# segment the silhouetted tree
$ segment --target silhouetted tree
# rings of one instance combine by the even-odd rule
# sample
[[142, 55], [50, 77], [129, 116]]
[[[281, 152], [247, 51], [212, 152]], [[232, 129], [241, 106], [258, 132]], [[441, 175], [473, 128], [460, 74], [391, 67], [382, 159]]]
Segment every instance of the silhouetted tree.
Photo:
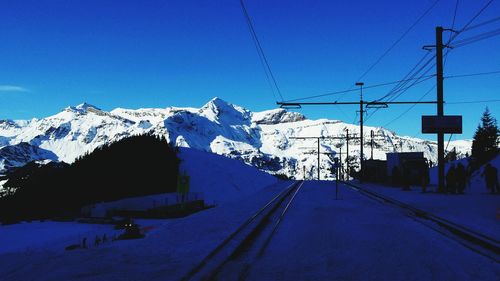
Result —
[[490, 159], [498, 153], [498, 138], [500, 133], [499, 129], [497, 125], [497, 121], [491, 114], [487, 106], [481, 118], [481, 122], [478, 126], [475, 133], [473, 138], [472, 149], [472, 157], [476, 158], [480, 163], [484, 163]]
[[176, 155], [176, 151], [169, 146], [166, 140], [154, 136], [147, 135], [130, 137], [95, 150], [91, 153], [83, 156], [70, 165], [62, 163], [50, 163], [46, 165], [30, 163], [8, 175], [9, 180], [5, 185], [16, 190], [13, 194], [0, 198], [0, 221], [12, 221], [50, 218], [56, 216], [71, 216], [77, 214], [82, 206], [97, 202], [117, 200], [121, 198], [171, 192], [175, 192], [178, 174], [179, 160]]

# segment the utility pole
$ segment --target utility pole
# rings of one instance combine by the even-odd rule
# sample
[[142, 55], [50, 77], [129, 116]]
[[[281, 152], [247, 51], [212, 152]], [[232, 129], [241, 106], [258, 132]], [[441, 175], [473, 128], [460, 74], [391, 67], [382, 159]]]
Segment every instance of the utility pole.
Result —
[[372, 130], [370, 131], [371, 139], [371, 144], [370, 142], [371, 150], [371, 158], [373, 161], [373, 152], [374, 136], [374, 131]]
[[317, 160], [318, 164], [318, 168], [317, 175], [319, 181], [320, 179], [320, 138], [317, 139], [318, 145], [318, 149], [317, 147], [318, 151]]
[[349, 171], [349, 131], [350, 130], [346, 129], [346, 143], [347, 147], [346, 156], [346, 172], [349, 180], [349, 174], [350, 176]]
[[[342, 146], [340, 146], [339, 149], [339, 163], [340, 167], [337, 171], [337, 173], [340, 173], [340, 177], [341, 179], [343, 178], [342, 167]], [[337, 181], [339, 177], [338, 176], [337, 174]]]
[[[443, 79], [443, 44], [442, 39], [443, 27], [439, 26], [436, 29], [436, 66], [437, 100], [437, 116], [444, 117]], [[437, 133], [438, 151], [438, 190], [443, 193], [445, 184], [444, 179], [445, 174], [444, 171], [444, 133], [440, 132], [441, 133]]]
[[363, 180], [363, 160], [364, 156], [363, 149], [363, 138], [364, 140], [363, 133], [363, 118], [364, 114], [363, 105], [363, 87], [364, 83], [362, 82], [356, 82], [355, 84], [356, 86], [360, 86], [360, 104], [359, 102], [360, 108], [360, 182], [364, 181]]
[[[318, 148], [318, 152], [317, 161], [318, 168], [317, 177], [319, 181], [320, 179], [320, 154], [322, 154], [320, 150], [320, 141], [323, 139], [344, 139], [344, 137], [339, 136], [333, 137], [335, 136], [329, 137], [322, 136], [318, 137], [315, 137], [306, 136], [302, 137], [290, 137], [290, 139], [296, 139], [303, 140], [312, 139], [316, 139], [318, 143], [317, 150]], [[322, 153], [325, 154], [330, 154], [328, 153]]]
[[[443, 68], [443, 48], [450, 46], [443, 45], [442, 37], [443, 31], [458, 32], [451, 29], [445, 29], [438, 25], [435, 29], [435, 36], [436, 44], [431, 46], [427, 45], [422, 48], [428, 50], [435, 47], [436, 51], [436, 87], [437, 97], [436, 101], [437, 107], [437, 113], [436, 117], [440, 120], [445, 120], [444, 111]], [[437, 136], [438, 156], [438, 192], [444, 192], [445, 188], [445, 177], [444, 156], [445, 152], [444, 145], [444, 134], [447, 132], [453, 132], [453, 130], [444, 130], [441, 128], [436, 132]], [[460, 121], [460, 125], [459, 129], [461, 134], [461, 118]], [[430, 130], [434, 133], [435, 130]]]
[[[310, 139], [317, 139], [318, 145], [317, 150], [318, 148], [318, 152], [317, 160], [318, 164], [317, 170], [318, 168], [317, 177], [319, 181], [320, 179], [320, 140], [326, 138], [321, 136], [322, 137], [290, 137], [290, 139], [299, 139], [303, 140]], [[304, 168], [305, 170], [305, 167]]]

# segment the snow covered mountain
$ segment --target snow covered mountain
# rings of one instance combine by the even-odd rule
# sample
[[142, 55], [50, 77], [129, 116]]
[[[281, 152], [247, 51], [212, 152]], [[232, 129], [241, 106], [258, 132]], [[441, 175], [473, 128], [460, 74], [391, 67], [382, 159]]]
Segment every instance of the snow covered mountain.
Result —
[[[359, 133], [359, 126], [329, 119], [309, 120], [300, 113], [277, 109], [260, 112], [253, 112], [215, 97], [201, 108], [180, 108], [176, 107], [139, 109], [135, 110], [118, 108], [108, 112], [86, 103], [73, 107], [69, 107], [57, 114], [43, 119], [21, 120], [0, 120], [0, 171], [4, 172], [10, 168], [23, 165], [31, 161], [62, 161], [70, 163], [83, 154], [91, 152], [96, 148], [105, 144], [117, 141], [128, 136], [149, 133], [163, 136], [176, 146], [193, 148], [214, 153], [241, 160], [264, 171], [274, 174], [283, 174], [297, 178], [307, 178], [314, 178], [317, 172], [317, 141], [313, 139], [307, 140], [292, 139], [291, 137], [312, 136], [343, 136], [347, 128], [350, 134]], [[436, 161], [436, 142], [409, 137], [397, 136], [394, 132], [378, 127], [365, 127], [365, 157], [370, 158], [370, 131], [373, 130], [377, 136], [374, 147], [373, 154], [375, 159], [385, 159], [385, 152], [404, 151], [423, 151], [427, 158]], [[320, 143], [321, 179], [331, 178], [332, 159], [342, 150], [342, 161], [346, 160], [347, 143], [341, 139], [323, 139]], [[448, 149], [455, 147], [460, 154], [470, 153], [471, 141], [456, 141], [449, 144]], [[359, 159], [359, 140], [354, 138], [349, 141], [349, 155]]]

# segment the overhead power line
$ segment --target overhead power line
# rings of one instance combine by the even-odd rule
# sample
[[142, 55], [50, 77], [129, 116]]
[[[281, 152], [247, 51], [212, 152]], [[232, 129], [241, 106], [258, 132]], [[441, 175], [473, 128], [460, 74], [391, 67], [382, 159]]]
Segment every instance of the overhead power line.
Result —
[[[276, 81], [275, 77], [272, 71], [259, 40], [254, 28], [253, 23], [250, 16], [249, 15], [244, 3], [243, 0], [240, 0], [240, 4], [244, 15], [248, 25], [252, 38], [253, 39], [258, 53], [262, 63], [268, 79], [271, 78], [272, 83], [277, 91], [278, 94], [281, 99], [282, 102], [284, 99]], [[273, 93], [274, 95], [274, 91], [273, 89]]]
[[425, 10], [410, 27], [406, 29], [404, 33], [395, 41], [393, 43], [371, 66], [357, 79], [357, 81], [361, 81], [382, 59], [404, 38], [430, 11], [431, 11], [440, 0], [437, 0], [432, 3], [430, 7]]
[[[422, 74], [415, 78], [418, 74], [422, 71], [432, 62], [436, 55], [434, 55], [424, 63], [417, 70], [417, 68], [424, 60], [429, 53], [425, 54], [417, 63], [407, 74], [405, 78], [409, 76], [414, 81], [408, 86], [408, 82], [404, 82], [395, 86], [389, 93], [378, 99], [375, 101], [381, 101], [387, 98], [390, 102], [399, 97], [408, 90], [416, 85], [428, 80], [433, 77], [427, 78], [426, 74], [434, 67], [435, 63], [430, 67]], [[376, 108], [367, 116], [366, 121], [367, 121], [377, 112], [381, 109], [380, 108]]]
[[[456, 0], [456, 1], [453, 18], [451, 28], [451, 30], [454, 30], [455, 26], [456, 18], [459, 4], [459, 0]], [[449, 36], [448, 40], [446, 44], [448, 46], [450, 43], [451, 42], [453, 33], [450, 33]], [[444, 60], [443, 65], [446, 65], [447, 59], [448, 57], [446, 56]], [[446, 53], [448, 53], [450, 49], [447, 49]]]
[[466, 31], [467, 31], [470, 26], [476, 19], [478, 17], [490, 6], [493, 1], [494, 0], [489, 0], [471, 19], [458, 31], [450, 38], [449, 43], [450, 43], [458, 36], [462, 33]]
[[468, 104], [483, 103], [500, 102], [500, 99], [492, 99], [488, 100], [477, 100], [469, 101], [451, 102], [447, 102], [445, 103], [449, 105], [462, 104]]
[[[382, 59], [387, 56], [406, 35], [425, 17], [436, 5], [440, 0], [436, 0], [411, 24], [403, 33], [398, 39], [392, 43], [390, 47], [383, 52], [377, 59], [374, 63], [371, 64], [368, 68], [356, 81], [361, 81], [370, 71], [374, 69], [375, 66], [379, 64]], [[341, 99], [344, 95], [341, 95], [337, 100], [337, 101]], [[348, 89], [350, 90], [354, 88], [354, 86], [352, 86]]]
[[454, 78], [469, 77], [476, 76], [491, 75], [496, 74], [500, 74], [500, 70], [496, 71], [485, 72], [475, 73], [468, 74], [454, 75], [446, 76], [444, 77], [445, 79]]
[[[406, 114], [414, 108], [417, 104], [413, 104], [405, 111], [395, 118], [385, 124], [383, 127], [386, 127], [396, 121], [403, 117]], [[422, 101], [429, 93], [435, 89], [436, 85], [435, 85], [432, 87], [420, 97], [418, 101]]]
[[[311, 99], [328, 96], [336, 95], [351, 92], [359, 92], [359, 89], [345, 89], [347, 90], [343, 90], [332, 92], [322, 94], [311, 96], [300, 98], [288, 100], [286, 102], [300, 101], [303, 100]], [[386, 86], [396, 84], [401, 82], [414, 80], [421, 79], [421, 77], [417, 78], [415, 78], [403, 80], [400, 80], [388, 82], [377, 84], [366, 86], [363, 87], [363, 90], [369, 89]], [[428, 75], [425, 77], [433, 77], [436, 75]]]
[[495, 22], [500, 21], [500, 16], [499, 16], [492, 19], [484, 21], [480, 23], [469, 27], [462, 31], [467, 31], [484, 26]]
[[[380, 101], [395, 95], [396, 94], [407, 85], [409, 81], [415, 80], [419, 80], [423, 78], [429, 70], [429, 68], [425, 73], [421, 75], [416, 78], [415, 77], [422, 71], [434, 60], [435, 56], [436, 55], [434, 55], [424, 63], [416, 70], [415, 70], [421, 63], [426, 56], [423, 57], [408, 73], [403, 80], [403, 82], [397, 85], [390, 91], [385, 95], [378, 99], [376, 101]], [[425, 54], [428, 55], [429, 53]], [[411, 78], [406, 78], [409, 77]]]
[[[455, 32], [449, 39], [447, 45], [453, 42], [462, 32], [466, 31], [475, 20], [478, 17], [484, 12], [493, 1], [494, 0], [490, 0], [458, 31]], [[424, 60], [422, 58], [417, 64], [405, 77], [406, 79], [409, 75], [411, 79], [414, 77], [427, 66], [430, 61], [426, 61], [423, 66], [422, 66], [416, 71], [411, 74], [414, 69]], [[404, 91], [396, 95], [394, 94], [404, 85], [396, 85], [396, 87], [387, 94], [380, 99], [390, 98], [392, 96], [392, 100], [399, 97]], [[456, 15], [458, 7], [458, 2], [457, 0], [455, 7], [453, 22], [454, 23], [456, 19]], [[367, 122], [379, 109], [380, 108], [376, 108], [366, 119]], [[443, 57], [444, 57], [445, 61], [451, 49], [447, 49], [447, 50]], [[414, 85], [410, 85], [405, 91], [413, 86]], [[435, 54], [431, 59], [431, 60], [435, 58]], [[428, 69], [424, 74], [430, 70]]]
[[[403, 88], [399, 90], [400, 94], [398, 96], [391, 99], [388, 101], [391, 102], [395, 100], [395, 99], [408, 90], [413, 87], [417, 84], [423, 83], [424, 82], [432, 78], [433, 77], [429, 77], [429, 78], [424, 79], [410, 85], [405, 88]], [[375, 108], [374, 111], [373, 111], [366, 117], [365, 121], [367, 121], [381, 108]], [[420, 102], [421, 100], [422, 99], [418, 100]]]
[[470, 44], [487, 39], [500, 35], [500, 28], [494, 30], [483, 33], [464, 39], [457, 41], [453, 44], [453, 47], [456, 48], [464, 46]]

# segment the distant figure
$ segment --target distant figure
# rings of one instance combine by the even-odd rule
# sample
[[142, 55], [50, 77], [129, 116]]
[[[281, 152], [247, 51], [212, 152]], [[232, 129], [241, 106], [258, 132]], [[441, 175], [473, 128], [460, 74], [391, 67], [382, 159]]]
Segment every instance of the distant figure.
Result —
[[87, 248], [87, 239], [85, 236], [82, 240], [82, 248]]
[[455, 174], [456, 174], [455, 193], [462, 194], [463, 194], [466, 186], [467, 176], [465, 168], [463, 164], [461, 163], [459, 163], [456, 168]]
[[486, 186], [490, 191], [490, 193], [500, 192], [500, 188], [498, 180], [498, 170], [489, 163], [488, 163], [484, 169], [482, 176], [485, 177]]
[[456, 173], [455, 166], [456, 165], [452, 164], [448, 171], [446, 175], [446, 186], [447, 190], [445, 190], [449, 193], [455, 193], [456, 189]]
[[107, 242], [107, 237], [105, 233], [102, 238], [102, 243], [103, 243]]
[[101, 241], [100, 237], [96, 235], [95, 240], [95, 246], [100, 246], [98, 245], [102, 242]]
[[399, 168], [396, 165], [392, 170], [392, 182], [393, 186], [398, 186], [400, 184], [400, 180], [401, 176]]

